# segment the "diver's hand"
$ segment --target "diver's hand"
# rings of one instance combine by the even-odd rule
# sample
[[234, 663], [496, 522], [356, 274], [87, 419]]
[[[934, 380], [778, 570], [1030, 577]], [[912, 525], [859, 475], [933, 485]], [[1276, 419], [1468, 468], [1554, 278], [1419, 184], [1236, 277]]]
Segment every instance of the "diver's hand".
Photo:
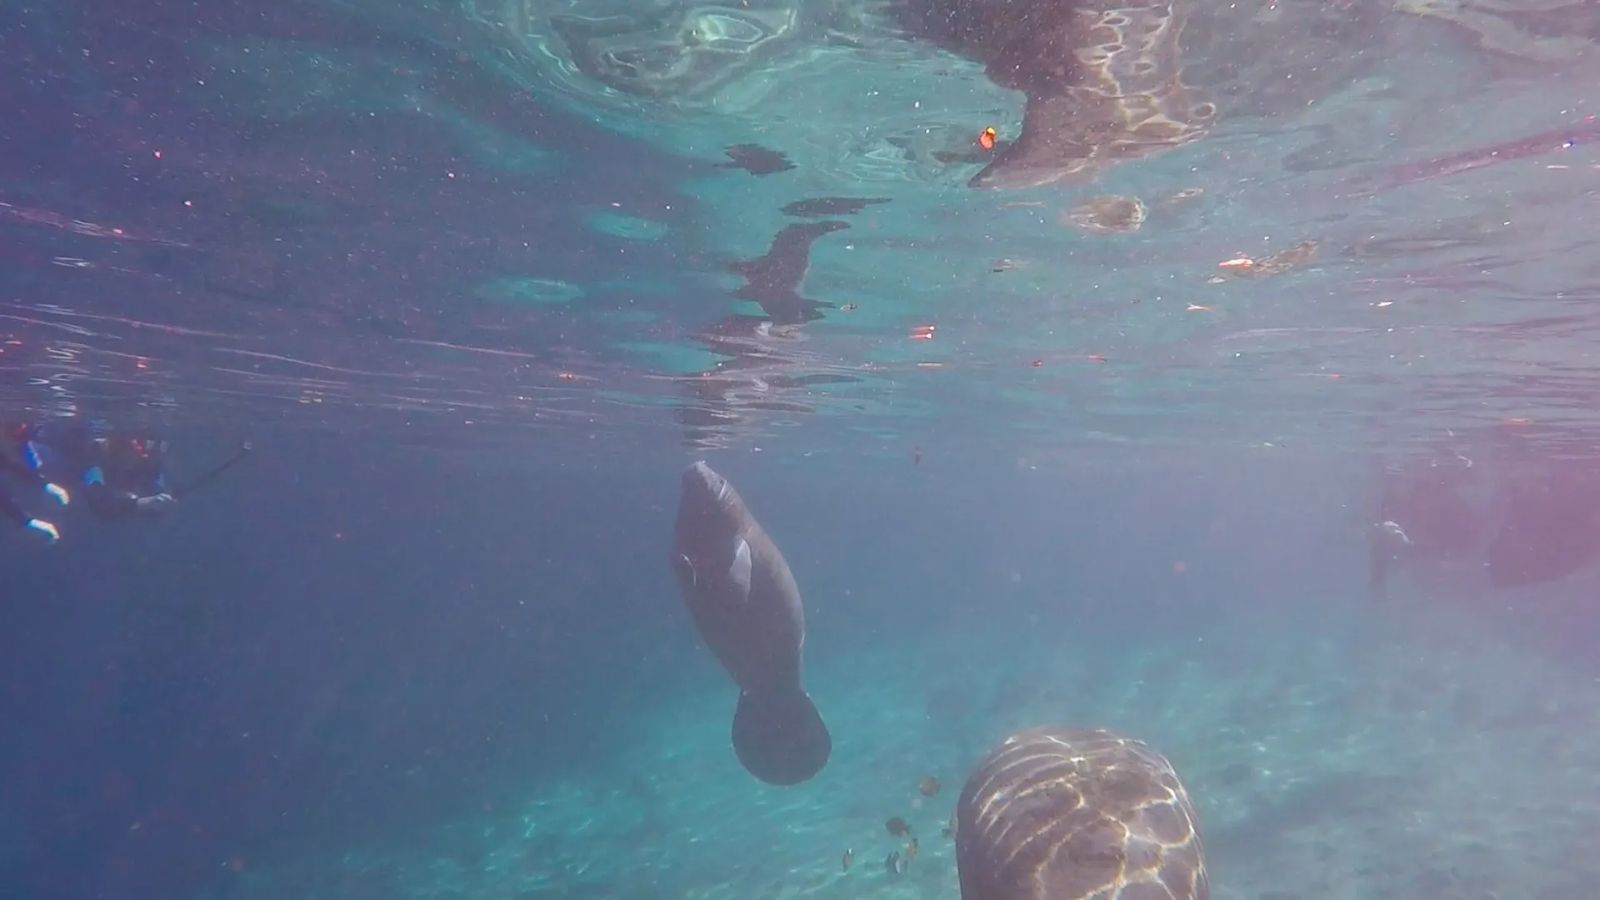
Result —
[[26, 524], [29, 529], [44, 536], [50, 544], [54, 544], [59, 540], [60, 536], [56, 526], [47, 521], [35, 518], [29, 520]]
[[62, 505], [68, 505], [70, 502], [70, 497], [68, 491], [60, 485], [53, 483], [45, 483], [44, 490], [54, 498]]
[[136, 505], [139, 512], [155, 514], [162, 513], [166, 511], [178, 501], [171, 494], [164, 492], [151, 496], [138, 498]]

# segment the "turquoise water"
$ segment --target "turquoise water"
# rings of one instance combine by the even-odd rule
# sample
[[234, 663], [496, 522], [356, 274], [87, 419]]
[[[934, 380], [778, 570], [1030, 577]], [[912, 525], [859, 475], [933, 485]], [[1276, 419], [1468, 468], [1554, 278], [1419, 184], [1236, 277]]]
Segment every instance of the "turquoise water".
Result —
[[[1183, 26], [1148, 50], [1143, 90], [1194, 129], [1185, 139], [1036, 184], [971, 185], [1020, 141], [1028, 106], [977, 45], [1026, 2], [959, 0], [916, 15], [877, 0], [467, 0], [9, 3], [0, 11], [0, 421], [100, 416], [173, 435], [186, 476], [248, 439], [254, 456], [157, 527], [100, 528], [63, 515], [67, 538], [48, 550], [5, 535], [0, 692], [0, 896], [48, 898], [958, 898], [950, 819], [968, 772], [1009, 733], [1038, 724], [1105, 726], [1139, 736], [1172, 760], [1197, 809], [1215, 897], [1243, 900], [1590, 899], [1600, 807], [1600, 514], [1597, 334], [1600, 27], [1586, 2], [1173, 2], [1132, 7]], [[729, 476], [783, 551], [805, 597], [805, 682], [833, 734], [833, 758], [814, 780], [780, 789], [750, 778], [728, 744], [736, 691], [695, 630], [668, 564], [680, 471], [701, 457]], [[1097, 154], [1129, 131], [1089, 103], [1054, 127]], [[886, 868], [897, 815], [919, 840], [903, 873]]]
[[[1078, 641], [1085, 619], [1045, 621], [1063, 634], [1019, 641], [1013, 628], [930, 629], [842, 657], [830, 653], [812, 667], [811, 683], [835, 733], [837, 760], [817, 780], [786, 792], [763, 788], [736, 767], [722, 725], [733, 699], [714, 676], [663, 690], [658, 709], [623, 728], [627, 747], [581, 774], [503, 792], [493, 811], [430, 824], [418, 841], [365, 843], [333, 852], [299, 854], [240, 880], [221, 896], [589, 897], [593, 896], [958, 898], [952, 843], [941, 835], [965, 770], [1009, 729], [1063, 717], [1131, 730], [1159, 744], [1179, 766], [1197, 802], [1218, 897], [1581, 896], [1586, 877], [1577, 866], [1597, 812], [1581, 799], [1596, 791], [1595, 684], [1497, 647], [1495, 635], [1411, 614], [1364, 623], [1367, 629], [1405, 629], [1406, 640], [1385, 639], [1324, 620], [1325, 636], [1285, 641], [1285, 630], [1193, 629], [1182, 638], [1114, 628], [1110, 644]], [[923, 849], [902, 875], [887, 872], [882, 860], [904, 844], [883, 829], [893, 814], [906, 818]], [[942, 779], [940, 794], [923, 798], [916, 785], [925, 773]], [[840, 866], [845, 850], [855, 851], [849, 871]], [[1372, 643], [1353, 651], [1352, 636]]]

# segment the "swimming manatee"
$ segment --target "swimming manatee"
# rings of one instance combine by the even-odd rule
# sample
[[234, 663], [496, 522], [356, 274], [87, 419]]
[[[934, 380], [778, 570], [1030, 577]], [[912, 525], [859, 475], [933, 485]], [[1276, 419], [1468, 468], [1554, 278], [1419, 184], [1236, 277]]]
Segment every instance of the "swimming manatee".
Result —
[[831, 754], [831, 737], [815, 705], [802, 687], [801, 665], [805, 631], [801, 594], [784, 557], [728, 480], [700, 460], [683, 472], [671, 563], [683, 597], [700, 635], [740, 690], [732, 728], [732, 742], [739, 761], [756, 778], [774, 785], [793, 785], [810, 779], [822, 769]]

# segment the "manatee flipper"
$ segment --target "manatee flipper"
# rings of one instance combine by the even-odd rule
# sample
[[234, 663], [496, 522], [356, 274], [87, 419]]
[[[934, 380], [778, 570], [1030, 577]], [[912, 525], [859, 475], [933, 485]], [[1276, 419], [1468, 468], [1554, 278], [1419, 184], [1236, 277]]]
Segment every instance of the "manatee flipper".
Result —
[[732, 726], [732, 741], [737, 757], [746, 770], [764, 782], [776, 785], [792, 785], [808, 780], [823, 768], [831, 753], [831, 737], [816, 707], [805, 691], [797, 689], [760, 694], [744, 691], [740, 694]]
[[748, 543], [742, 536], [737, 542], [735, 553], [729, 571], [730, 582], [734, 587], [741, 602], [747, 601], [750, 592], [752, 572], [752, 560], [750, 548]]
[[1095, 148], [1085, 143], [1076, 126], [1084, 116], [1084, 106], [1069, 94], [1044, 97], [1030, 97], [1026, 100], [1022, 132], [1015, 140], [1005, 145], [985, 168], [971, 179], [971, 186], [1009, 188], [1034, 186], [1063, 178], [1088, 168], [1094, 162]]

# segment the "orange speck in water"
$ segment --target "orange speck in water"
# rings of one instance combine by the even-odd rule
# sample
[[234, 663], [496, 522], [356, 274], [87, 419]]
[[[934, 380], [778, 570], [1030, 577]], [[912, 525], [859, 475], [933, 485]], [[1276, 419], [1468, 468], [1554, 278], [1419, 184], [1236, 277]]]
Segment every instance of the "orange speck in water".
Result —
[[983, 149], [988, 150], [993, 149], [996, 143], [997, 133], [995, 128], [991, 126], [985, 128], [979, 135], [978, 142]]
[[154, 158], [158, 159], [162, 159], [162, 151], [158, 149], [158, 150], [153, 151]]
[[1213, 307], [1191, 303], [1187, 304], [1187, 311], [1197, 311], [1214, 312]]
[[1034, 359], [1030, 361], [1030, 366], [1035, 368], [1042, 367], [1044, 363], [1044, 359]]
[[913, 327], [909, 336], [912, 340], [930, 340], [934, 337], [935, 325], [919, 325]]
[[1504, 420], [1505, 425], [1511, 427], [1518, 427], [1532, 425], [1532, 419], [1525, 417], [1509, 417]]
[[1185, 561], [1180, 560], [1174, 562], [1172, 568], [1174, 575], [1181, 575], [1185, 574], [1187, 566]]
[[1241, 256], [1227, 260], [1218, 263], [1218, 268], [1227, 269], [1246, 269], [1254, 267], [1256, 263], [1252, 258]]
[[562, 371], [558, 373], [557, 376], [561, 381], [576, 381], [578, 376], [575, 373]]

